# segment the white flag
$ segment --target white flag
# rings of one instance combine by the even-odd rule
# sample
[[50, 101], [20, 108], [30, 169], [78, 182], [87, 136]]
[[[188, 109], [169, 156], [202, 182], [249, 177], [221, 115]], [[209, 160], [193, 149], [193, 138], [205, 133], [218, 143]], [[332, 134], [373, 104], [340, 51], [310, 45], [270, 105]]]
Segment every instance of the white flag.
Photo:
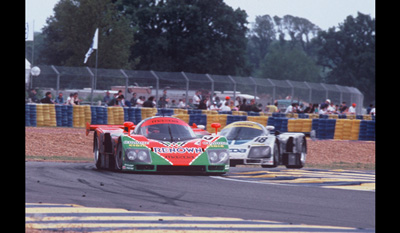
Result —
[[93, 40], [91, 46], [85, 56], [84, 63], [88, 62], [87, 61], [94, 49], [98, 49], [98, 29], [97, 27], [93, 38]]
[[33, 41], [34, 39], [34, 35], [33, 20], [31, 23], [27, 22], [26, 21], [25, 28], [25, 41]]

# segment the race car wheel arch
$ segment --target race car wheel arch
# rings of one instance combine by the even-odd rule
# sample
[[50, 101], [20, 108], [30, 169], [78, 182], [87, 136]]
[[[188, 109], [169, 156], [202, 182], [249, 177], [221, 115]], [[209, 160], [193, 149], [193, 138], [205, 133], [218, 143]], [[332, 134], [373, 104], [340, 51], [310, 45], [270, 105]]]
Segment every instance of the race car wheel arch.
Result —
[[301, 149], [299, 150], [301, 154], [300, 160], [300, 164], [298, 165], [286, 165], [287, 168], [295, 168], [299, 169], [304, 167], [307, 155], [307, 141], [305, 137], [304, 136], [301, 145]]

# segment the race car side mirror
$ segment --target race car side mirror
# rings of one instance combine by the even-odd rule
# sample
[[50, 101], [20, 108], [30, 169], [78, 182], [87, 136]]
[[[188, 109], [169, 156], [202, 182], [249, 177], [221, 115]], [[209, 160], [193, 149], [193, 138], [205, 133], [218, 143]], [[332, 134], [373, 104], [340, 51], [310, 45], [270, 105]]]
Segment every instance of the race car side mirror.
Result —
[[134, 123], [130, 122], [124, 122], [123, 126], [124, 124], [124, 132], [125, 130], [128, 134], [129, 137], [130, 135], [131, 128], [134, 126]]
[[268, 131], [272, 131], [276, 128], [273, 126], [266, 126], [266, 128]]
[[218, 134], [218, 128], [222, 127], [221, 126], [221, 124], [219, 123], [212, 123], [211, 126], [213, 128], [215, 128], [216, 132], [214, 133]]

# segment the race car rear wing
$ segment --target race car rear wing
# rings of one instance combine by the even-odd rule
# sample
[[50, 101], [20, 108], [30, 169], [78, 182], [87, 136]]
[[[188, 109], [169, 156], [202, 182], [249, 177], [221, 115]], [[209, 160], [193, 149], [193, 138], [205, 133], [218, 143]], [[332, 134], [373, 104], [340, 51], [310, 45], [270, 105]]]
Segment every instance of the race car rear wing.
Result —
[[104, 128], [108, 129], [117, 128], [115, 129], [119, 128], [122, 129], [130, 135], [130, 130], [133, 130], [135, 127], [134, 123], [130, 122], [124, 122], [124, 124], [122, 125], [92, 125], [88, 123], [90, 122], [86, 122], [86, 136], [88, 136], [90, 132], [90, 131], [94, 131], [98, 128]]

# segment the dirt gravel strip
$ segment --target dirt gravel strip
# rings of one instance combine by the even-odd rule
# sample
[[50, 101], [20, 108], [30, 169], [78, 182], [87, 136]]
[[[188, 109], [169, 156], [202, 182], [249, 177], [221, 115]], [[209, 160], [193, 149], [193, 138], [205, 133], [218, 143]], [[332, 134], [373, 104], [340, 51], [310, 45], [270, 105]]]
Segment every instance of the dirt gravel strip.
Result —
[[[93, 144], [93, 132], [86, 136], [84, 128], [45, 127], [25, 127], [25, 152], [27, 160], [55, 160], [78, 161], [93, 161], [93, 156], [92, 152]], [[375, 141], [358, 141], [336, 140], [315, 140], [307, 139], [308, 153], [306, 162], [306, 166], [311, 167], [336, 168], [362, 169], [375, 170]]]

